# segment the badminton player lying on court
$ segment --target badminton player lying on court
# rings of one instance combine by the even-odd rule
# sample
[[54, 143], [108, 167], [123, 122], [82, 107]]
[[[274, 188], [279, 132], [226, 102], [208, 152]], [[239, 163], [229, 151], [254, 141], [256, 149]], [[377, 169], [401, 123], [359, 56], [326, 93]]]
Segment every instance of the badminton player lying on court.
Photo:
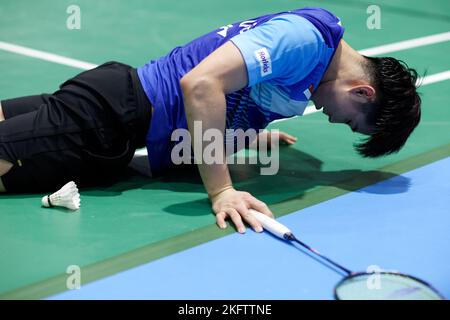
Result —
[[[393, 58], [371, 58], [360, 55], [342, 39], [344, 30], [339, 19], [329, 12], [319, 8], [306, 8], [259, 17], [224, 26], [173, 50], [167, 55], [136, 69], [122, 63], [110, 62], [65, 81], [57, 92], [1, 101], [0, 124], [0, 190], [10, 192], [56, 190], [72, 179], [81, 186], [93, 185], [106, 180], [125, 168], [132, 158], [136, 148], [147, 146], [151, 169], [154, 175], [171, 169], [172, 131], [178, 128], [188, 128], [192, 135], [194, 121], [201, 121], [203, 132], [211, 128], [226, 129], [262, 129], [274, 120], [302, 114], [309, 99], [328, 116], [331, 123], [346, 123], [354, 131], [369, 136], [357, 146], [357, 150], [363, 157], [376, 157], [396, 152], [402, 147], [420, 120], [420, 99], [416, 91], [416, 72]], [[248, 215], [248, 207], [272, 216], [266, 205], [248, 193], [234, 190], [226, 164], [207, 165], [202, 163], [198, 167], [219, 226], [226, 227], [225, 219], [231, 219], [240, 232], [245, 232], [243, 220], [259, 232], [262, 226]], [[292, 144], [296, 139], [283, 133], [280, 139]], [[194, 146], [202, 141], [193, 141]]]

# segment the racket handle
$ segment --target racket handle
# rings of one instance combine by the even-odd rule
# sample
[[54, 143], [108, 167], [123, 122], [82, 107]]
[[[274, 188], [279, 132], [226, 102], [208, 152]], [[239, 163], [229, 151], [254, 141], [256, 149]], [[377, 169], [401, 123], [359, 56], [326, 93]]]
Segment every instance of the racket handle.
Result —
[[291, 231], [285, 226], [274, 219], [271, 218], [265, 215], [264, 214], [253, 209], [249, 209], [250, 214], [255, 218], [262, 224], [264, 229], [281, 238], [284, 239], [286, 234], [291, 234]]

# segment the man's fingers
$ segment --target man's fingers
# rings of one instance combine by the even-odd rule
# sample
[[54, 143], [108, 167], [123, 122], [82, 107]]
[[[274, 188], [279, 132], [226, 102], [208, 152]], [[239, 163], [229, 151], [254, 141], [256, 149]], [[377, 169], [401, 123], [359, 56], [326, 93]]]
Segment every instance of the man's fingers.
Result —
[[290, 145], [295, 143], [296, 141], [297, 140], [287, 139], [280, 139], [281, 142], [285, 144], [289, 144]]
[[286, 143], [291, 144], [295, 143], [297, 140], [297, 138], [288, 134], [284, 132], [280, 132], [280, 140]]
[[297, 140], [297, 138], [288, 134], [285, 132], [280, 132], [280, 136], [279, 136], [281, 141], [291, 144], [296, 142]]
[[226, 212], [233, 222], [237, 229], [239, 233], [245, 233], [245, 231], [246, 229], [244, 224], [239, 213], [235, 209], [231, 208], [229, 208]]
[[262, 232], [263, 230], [261, 223], [256, 219], [249, 213], [248, 208], [243, 205], [243, 206], [238, 207], [237, 209], [242, 218], [252, 227], [255, 232]]
[[253, 198], [249, 200], [251, 207], [256, 210], [272, 218], [274, 218], [274, 216], [272, 212], [270, 210], [265, 203], [255, 198]]
[[280, 133], [280, 136], [281, 134], [284, 138], [292, 140], [297, 140], [297, 138], [284, 132]]
[[216, 216], [217, 226], [218, 224], [219, 228], [224, 229], [227, 227], [225, 220], [226, 216], [226, 213], [222, 211], [223, 212], [219, 212]]
[[293, 144], [298, 140], [295, 138], [286, 138], [285, 141], [289, 144]]
[[241, 192], [235, 191], [220, 199], [216, 199], [212, 209], [216, 212], [216, 222], [219, 227], [223, 229], [227, 226], [225, 221], [230, 217], [232, 221], [239, 233], [245, 233], [246, 228], [244, 223], [248, 223], [255, 232], [262, 232], [263, 228], [262, 223], [249, 212], [249, 208], [253, 208], [266, 215], [273, 218], [273, 215], [265, 203], [257, 199], [247, 192]]

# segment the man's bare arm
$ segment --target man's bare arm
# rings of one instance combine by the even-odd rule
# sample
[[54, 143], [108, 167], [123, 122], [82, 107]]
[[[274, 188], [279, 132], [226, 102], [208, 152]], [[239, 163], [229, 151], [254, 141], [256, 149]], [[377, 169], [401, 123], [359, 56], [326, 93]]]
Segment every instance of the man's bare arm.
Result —
[[[224, 132], [225, 128], [226, 110], [225, 94], [236, 91], [246, 86], [248, 81], [245, 63], [239, 51], [232, 42], [227, 42], [212, 53], [180, 80], [181, 87], [183, 92], [185, 109], [189, 130], [193, 138], [194, 121], [201, 121], [203, 131], [214, 127]], [[223, 164], [199, 164], [199, 170], [205, 187], [212, 202], [218, 225], [223, 228], [226, 226], [224, 220], [230, 216], [240, 233], [245, 231], [242, 218], [258, 231], [262, 230], [261, 224], [249, 215], [248, 208], [254, 208], [272, 217], [272, 214], [265, 204], [247, 193], [234, 190], [228, 169], [225, 160], [225, 152], [222, 153]], [[202, 144], [202, 151], [204, 147], [204, 141], [193, 141], [194, 151], [197, 144]]]

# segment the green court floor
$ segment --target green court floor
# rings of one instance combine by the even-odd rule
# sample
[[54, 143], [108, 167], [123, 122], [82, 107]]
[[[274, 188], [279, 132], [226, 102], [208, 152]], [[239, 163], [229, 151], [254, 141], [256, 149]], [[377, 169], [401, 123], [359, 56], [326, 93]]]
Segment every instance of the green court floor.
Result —
[[[118, 184], [81, 191], [82, 208], [73, 214], [64, 210], [49, 210], [40, 207], [41, 194], [14, 195], [0, 195], [0, 298], [41, 298], [65, 289], [66, 269], [70, 264], [82, 267], [82, 281], [87, 282], [225, 235], [234, 230], [221, 231], [214, 225], [215, 220], [195, 167], [184, 167], [165, 177], [151, 180], [131, 170]], [[382, 9], [382, 29], [369, 31], [366, 26], [366, 8], [371, 2], [351, 0], [327, 1], [246, 1], [230, 0], [225, 2], [200, 0], [182, 1], [167, 0], [91, 1], [57, 0], [25, 1], [3, 0], [0, 4], [0, 41], [6, 42], [98, 64], [112, 59], [137, 66], [166, 53], [172, 48], [222, 25], [268, 13], [306, 6], [319, 6], [329, 9], [340, 17], [346, 29], [344, 39], [357, 50], [450, 31], [450, 2], [446, 0], [422, 1], [392, 0], [374, 1]], [[423, 102], [422, 122], [399, 154], [375, 160], [361, 158], [353, 151], [352, 144], [359, 138], [345, 125], [331, 125], [323, 114], [317, 113], [273, 124], [270, 128], [278, 128], [298, 137], [297, 145], [282, 148], [280, 170], [277, 176], [260, 176], [258, 166], [230, 166], [236, 188], [248, 191], [269, 205], [276, 215], [280, 216], [421, 166], [450, 155], [450, 81], [446, 80], [422, 86], [421, 90]], [[54, 91], [61, 82], [82, 70], [0, 50], [0, 99]], [[404, 60], [421, 74], [434, 74], [450, 70], [450, 41], [389, 53], [395, 57]], [[81, 30], [67, 30], [66, 25], [66, 8], [72, 4], [80, 5], [82, 16]]]

